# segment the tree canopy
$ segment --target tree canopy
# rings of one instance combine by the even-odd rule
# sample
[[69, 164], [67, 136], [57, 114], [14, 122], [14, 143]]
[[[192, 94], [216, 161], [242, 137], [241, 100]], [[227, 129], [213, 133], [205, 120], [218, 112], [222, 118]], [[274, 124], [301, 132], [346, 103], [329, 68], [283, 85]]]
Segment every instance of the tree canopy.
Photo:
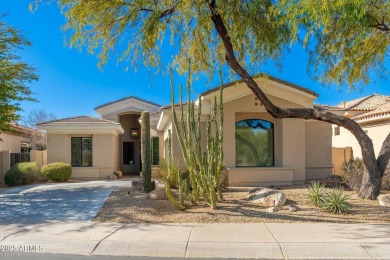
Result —
[[389, 53], [390, 39], [390, 2], [386, 0], [282, 0], [272, 8], [282, 19], [278, 21], [282, 26], [288, 26], [293, 36], [292, 41], [298, 40], [300, 33], [304, 36], [303, 42], [309, 51], [310, 55], [309, 67], [315, 78], [326, 83], [336, 83], [340, 86], [348, 86], [354, 88], [356, 83], [368, 84], [374, 75], [383, 76], [388, 75], [388, 67], [385, 63]]
[[17, 112], [21, 110], [19, 102], [25, 100], [34, 100], [30, 97], [31, 91], [27, 86], [28, 83], [38, 79], [37, 75], [35, 74], [34, 69], [27, 64], [21, 61], [20, 56], [16, 55], [16, 51], [24, 46], [29, 46], [30, 44], [21, 34], [19, 31], [9, 26], [1, 20], [5, 17], [0, 17], [0, 133], [9, 130], [11, 122], [16, 121], [20, 118]]
[[[191, 58], [192, 71], [196, 73], [200, 71], [214, 73], [216, 67], [223, 65], [225, 52], [221, 40], [217, 35], [210, 17], [210, 11], [207, 1], [201, 0], [181, 1], [163, 0], [159, 1], [151, 0], [118, 0], [114, 1], [96, 0], [61, 0], [57, 2], [68, 20], [64, 27], [71, 35], [68, 41], [69, 45], [75, 47], [87, 47], [88, 51], [98, 55], [100, 59], [100, 65], [103, 65], [111, 54], [120, 53], [119, 61], [129, 62], [133, 65], [139, 65], [140, 60], [147, 66], [154, 66], [159, 68], [168, 64], [162, 64], [162, 50], [166, 53], [170, 53], [172, 58], [170, 62], [181, 72], [186, 72], [188, 64], [188, 58]], [[250, 1], [234, 0], [226, 0], [219, 8], [225, 19], [240, 61], [248, 65], [253, 65], [268, 58], [277, 58], [282, 52], [281, 47], [288, 43], [288, 32], [285, 27], [273, 23], [274, 19], [269, 12], [271, 1], [261, 0]]]
[[[239, 63], [246, 68], [257, 68], [270, 58], [276, 60], [291, 43], [302, 42], [310, 53], [309, 70], [316, 79], [326, 83], [334, 83], [354, 88], [356, 83], [368, 83], [373, 73], [383, 77], [388, 73], [384, 63], [387, 57], [390, 41], [389, 32], [390, 3], [385, 0], [284, 0], [277, 1], [265, 0], [226, 0], [222, 1], [190, 0], [117, 0], [113, 1], [99, 0], [57, 0], [68, 21], [64, 27], [70, 34], [69, 45], [75, 47], [87, 47], [88, 51], [99, 56], [101, 65], [105, 64], [111, 54], [118, 54], [118, 60], [134, 66], [143, 65], [161, 68], [167, 66], [162, 62], [162, 53], [170, 53], [170, 61], [181, 72], [186, 72], [189, 57], [192, 61], [192, 71], [199, 72], [214, 73], [216, 68], [221, 68], [225, 62], [225, 50], [222, 42], [215, 29], [211, 20], [210, 3], [214, 2], [228, 32]], [[37, 0], [36, 4], [46, 0]]]

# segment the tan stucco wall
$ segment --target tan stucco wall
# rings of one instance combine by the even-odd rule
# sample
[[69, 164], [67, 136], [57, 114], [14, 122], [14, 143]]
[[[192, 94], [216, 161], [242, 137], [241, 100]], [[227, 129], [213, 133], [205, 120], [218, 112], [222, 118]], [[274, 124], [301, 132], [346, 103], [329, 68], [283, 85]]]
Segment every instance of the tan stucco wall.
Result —
[[[224, 104], [224, 143], [225, 161], [226, 167], [231, 168], [236, 167], [235, 138], [235, 123], [241, 120], [253, 118], [263, 119], [274, 123], [274, 153], [275, 167], [283, 167], [291, 169], [294, 183], [301, 183], [305, 181], [305, 172], [306, 168], [305, 161], [305, 121], [297, 119], [275, 119], [268, 114], [265, 109], [253, 95], [251, 95], [228, 102]], [[277, 106], [284, 107], [300, 107], [292, 103], [272, 96], [271, 99]], [[274, 174], [274, 181], [283, 183], [283, 174], [279, 171], [281, 174]], [[240, 174], [237, 170], [228, 174], [230, 179], [232, 174]], [[248, 174], [242, 167], [242, 174]], [[258, 167], [258, 170], [263, 172], [265, 170]], [[286, 176], [287, 183], [289, 178]]]
[[11, 153], [20, 153], [21, 151], [21, 143], [22, 141], [27, 142], [31, 142], [31, 140], [29, 138], [17, 135], [5, 133], [1, 133], [0, 135], [0, 139], [1, 137], [2, 141], [0, 141], [0, 151], [11, 151]]
[[[368, 136], [372, 139], [376, 156], [378, 156], [383, 142], [390, 131], [390, 122], [389, 120], [386, 122], [379, 122], [367, 124], [361, 124], [362, 128], [367, 131]], [[360, 158], [362, 157], [361, 150], [357, 140], [346, 128], [340, 127], [340, 135], [337, 136], [333, 136], [332, 146], [337, 148], [352, 147], [353, 152], [353, 156]], [[333, 133], [336, 126], [333, 124]]]
[[321, 179], [332, 174], [332, 128], [331, 124], [323, 122], [313, 121], [307, 121], [306, 124], [306, 128], [305, 132], [306, 138], [306, 149], [305, 154], [306, 162], [306, 179], [310, 180], [317, 179]]
[[[260, 103], [252, 94], [241, 98], [226, 102], [224, 106], [224, 159], [225, 165], [229, 170], [229, 181], [231, 185], [248, 186], [255, 186], [260, 184], [269, 185], [283, 185], [295, 183], [304, 183], [308, 178], [318, 178], [331, 174], [332, 166], [331, 159], [331, 125], [325, 123], [309, 122], [298, 119], [275, 119], [266, 112], [264, 108]], [[239, 121], [253, 118], [257, 118], [269, 121], [274, 124], [274, 155], [275, 167], [236, 167], [236, 156], [235, 123]], [[170, 123], [162, 134], [164, 146], [161, 150], [161, 155], [166, 157], [166, 143], [168, 135], [168, 129], [172, 130], [173, 156], [179, 163], [182, 169], [186, 167], [182, 158], [180, 146], [172, 125]], [[298, 105], [272, 96], [271, 100], [277, 105], [281, 107], [299, 107]]]
[[341, 148], [337, 148], [333, 147], [332, 150], [332, 158], [333, 170], [333, 174], [341, 176], [344, 176], [344, 172], [342, 169], [342, 167], [344, 163], [349, 161], [349, 160], [353, 159], [353, 154], [352, 149], [351, 147]]
[[302, 183], [306, 180], [305, 171], [306, 166], [305, 149], [305, 121], [298, 119], [282, 119], [282, 129], [283, 135], [282, 139], [283, 165], [285, 167], [294, 168], [294, 183]]
[[62, 162], [71, 163], [70, 154], [70, 136], [66, 134], [48, 134], [47, 137], [47, 159], [48, 163], [58, 162]]
[[75, 134], [71, 135], [65, 134], [48, 134], [47, 151], [47, 163], [60, 162], [65, 162], [71, 164], [71, 137], [92, 137], [92, 167], [72, 167], [72, 179], [102, 179], [107, 178], [109, 174], [118, 169], [118, 153], [119, 149], [118, 144], [118, 137], [113, 134], [101, 134], [87, 135], [81, 134], [79, 135]]

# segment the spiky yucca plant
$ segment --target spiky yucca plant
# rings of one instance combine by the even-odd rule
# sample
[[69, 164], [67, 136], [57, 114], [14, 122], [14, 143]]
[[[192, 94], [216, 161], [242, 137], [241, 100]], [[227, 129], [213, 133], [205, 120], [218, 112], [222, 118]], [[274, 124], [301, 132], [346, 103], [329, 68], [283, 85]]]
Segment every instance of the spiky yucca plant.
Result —
[[348, 201], [349, 198], [350, 200], [350, 195], [344, 193], [344, 190], [340, 187], [341, 188], [336, 188], [331, 190], [326, 194], [324, 203], [322, 205], [323, 208], [327, 210], [336, 214], [349, 214], [352, 206]]
[[322, 206], [324, 203], [327, 195], [327, 191], [324, 184], [322, 184], [316, 181], [315, 181], [311, 183], [311, 184], [306, 195], [307, 199], [307, 202], [311, 205], [322, 207]]

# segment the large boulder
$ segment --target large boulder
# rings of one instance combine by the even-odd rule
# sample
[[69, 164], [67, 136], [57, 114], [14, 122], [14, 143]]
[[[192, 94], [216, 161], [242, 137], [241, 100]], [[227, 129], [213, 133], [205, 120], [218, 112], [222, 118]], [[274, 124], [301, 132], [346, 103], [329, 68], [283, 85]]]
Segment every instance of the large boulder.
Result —
[[286, 196], [282, 191], [263, 187], [258, 187], [260, 188], [255, 188], [251, 189], [248, 195], [248, 199], [254, 202], [263, 204], [264, 206], [269, 207], [277, 207], [282, 206], [285, 204], [286, 200]]
[[389, 207], [390, 207], [390, 194], [381, 194], [383, 195], [379, 195], [377, 198], [380, 205], [380, 206]]
[[336, 188], [341, 186], [343, 180], [342, 177], [341, 177], [337, 175], [332, 175], [327, 177], [326, 177], [320, 182], [323, 184], [327, 187]]

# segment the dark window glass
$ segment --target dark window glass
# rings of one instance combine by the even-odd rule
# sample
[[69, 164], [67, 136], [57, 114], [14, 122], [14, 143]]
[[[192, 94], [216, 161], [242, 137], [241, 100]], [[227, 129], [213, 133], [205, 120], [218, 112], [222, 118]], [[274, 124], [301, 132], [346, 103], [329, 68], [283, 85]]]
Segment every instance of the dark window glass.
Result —
[[334, 134], [335, 136], [340, 135], [340, 126], [336, 126], [334, 129]]
[[159, 163], [159, 137], [153, 137], [151, 138], [152, 158], [152, 165], [158, 165]]
[[134, 142], [123, 142], [123, 164], [126, 165], [132, 165], [135, 163], [134, 160]]
[[92, 138], [90, 137], [72, 137], [71, 140], [71, 163], [73, 167], [91, 167], [92, 165]]
[[255, 166], [266, 167], [274, 165], [274, 135], [273, 130], [274, 128], [272, 123], [264, 120], [256, 119], [248, 119], [236, 123], [235, 129], [236, 143], [236, 166]]

